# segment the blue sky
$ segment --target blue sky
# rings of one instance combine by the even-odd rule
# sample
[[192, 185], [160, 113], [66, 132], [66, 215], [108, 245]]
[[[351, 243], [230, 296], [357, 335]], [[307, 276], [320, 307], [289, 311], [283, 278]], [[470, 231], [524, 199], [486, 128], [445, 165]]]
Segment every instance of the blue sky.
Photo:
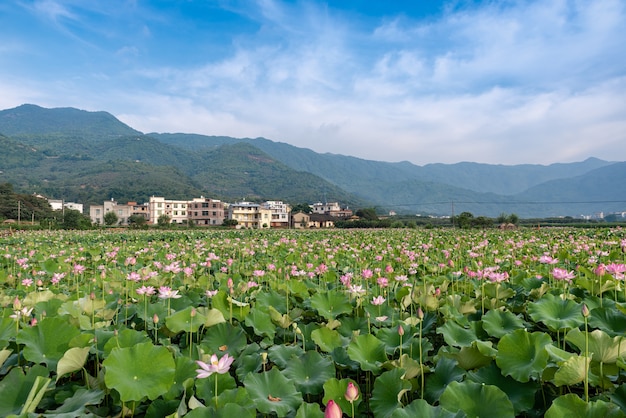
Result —
[[345, 0], [317, 1], [239, 0], [6, 0], [0, 3], [0, 109], [8, 109], [27, 102], [47, 107], [74, 107], [91, 111], [106, 110], [141, 132], [180, 132], [241, 137], [262, 137], [320, 151], [385, 161], [410, 161], [416, 164], [468, 161], [498, 164], [540, 164], [580, 161], [592, 156], [613, 161], [626, 161], [626, 0], [421, 0], [403, 1]]

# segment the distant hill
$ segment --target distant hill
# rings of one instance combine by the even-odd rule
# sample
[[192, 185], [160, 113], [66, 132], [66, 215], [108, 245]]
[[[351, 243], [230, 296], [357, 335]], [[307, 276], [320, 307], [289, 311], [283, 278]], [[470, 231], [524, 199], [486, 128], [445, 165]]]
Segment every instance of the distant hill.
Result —
[[236, 138], [176, 133], [151, 133], [146, 135], [124, 124], [107, 112], [88, 112], [71, 108], [48, 109], [33, 105], [23, 105], [16, 108], [0, 111], [0, 182], [12, 182], [20, 191], [45, 193], [52, 197], [92, 204], [108, 199], [141, 201], [156, 194], [172, 198], [205, 195], [229, 201], [242, 200], [282, 200], [292, 203], [323, 201], [339, 201], [352, 207], [376, 206], [380, 212], [435, 214], [446, 215], [468, 211], [477, 215], [496, 216], [502, 213], [515, 213], [522, 217], [533, 217], [589, 214], [601, 211], [626, 210], [624, 163], [615, 163], [592, 158], [578, 163], [510, 166], [472, 163], [415, 165], [409, 162], [387, 163], [328, 153], [324, 154], [263, 138]]

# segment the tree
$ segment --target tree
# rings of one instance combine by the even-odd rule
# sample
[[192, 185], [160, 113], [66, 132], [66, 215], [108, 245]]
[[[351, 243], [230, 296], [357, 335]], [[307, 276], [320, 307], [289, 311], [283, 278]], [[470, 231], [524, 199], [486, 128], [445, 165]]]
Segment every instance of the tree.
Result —
[[129, 226], [132, 228], [144, 228], [146, 225], [147, 221], [145, 217], [141, 215], [137, 214], [133, 214], [135, 215], [131, 215], [128, 219]]
[[472, 227], [472, 223], [474, 218], [473, 214], [469, 212], [463, 212], [457, 216], [456, 219], [456, 224], [462, 229], [468, 229]]
[[116, 213], [112, 211], [110, 211], [105, 214], [103, 218], [105, 225], [111, 226], [117, 224], [119, 220], [119, 219]]
[[225, 219], [222, 224], [224, 226], [231, 227], [235, 227], [237, 224], [238, 226], [238, 221], [235, 219]]
[[167, 226], [169, 223], [170, 225], [171, 217], [165, 214], [163, 214], [159, 216], [157, 220], [157, 224], [162, 227]]
[[300, 204], [293, 205], [291, 211], [293, 213], [301, 212], [306, 213], [310, 213], [312, 212], [312, 208], [306, 203], [298, 203]]
[[62, 228], [67, 229], [89, 229], [91, 226], [91, 219], [87, 216], [83, 214], [78, 211], [70, 209], [65, 209], [63, 216]]
[[375, 208], [364, 208], [356, 211], [355, 215], [363, 219], [370, 220], [378, 220], [378, 216], [377, 216]]

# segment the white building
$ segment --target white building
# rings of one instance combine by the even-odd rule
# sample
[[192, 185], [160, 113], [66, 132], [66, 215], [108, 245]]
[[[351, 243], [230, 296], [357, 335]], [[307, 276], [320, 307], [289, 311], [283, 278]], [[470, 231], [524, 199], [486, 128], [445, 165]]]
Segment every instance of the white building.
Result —
[[230, 204], [228, 210], [228, 219], [232, 219], [237, 221], [237, 229], [245, 228], [258, 229], [271, 227], [271, 219], [272, 213], [270, 209], [263, 207], [260, 204], [244, 201]]
[[162, 197], [151, 196], [149, 202], [149, 223], [153, 224], [157, 224], [160, 216], [167, 215], [170, 219], [170, 223], [176, 223], [181, 224], [186, 222], [188, 217], [188, 202], [184, 200], [169, 200]]
[[63, 200], [55, 199], [47, 199], [53, 211], [54, 210], [63, 210], [63, 208], [65, 208], [78, 211], [83, 214], [84, 206], [84, 205], [79, 203], [71, 202], [64, 202]]
[[289, 215], [291, 210], [290, 206], [286, 204], [281, 201], [267, 201], [261, 204], [261, 208], [266, 209], [270, 211], [270, 221], [269, 226], [272, 228], [289, 228]]

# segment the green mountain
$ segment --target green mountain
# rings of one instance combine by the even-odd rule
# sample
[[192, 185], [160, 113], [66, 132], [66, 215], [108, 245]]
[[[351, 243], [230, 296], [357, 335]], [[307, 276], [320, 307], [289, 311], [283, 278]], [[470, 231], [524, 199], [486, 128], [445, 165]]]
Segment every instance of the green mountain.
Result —
[[48, 109], [33, 105], [25, 105], [0, 111], [0, 182], [10, 182], [19, 190], [93, 204], [108, 199], [144, 201], [153, 194], [171, 198], [194, 197], [201, 194], [229, 201], [242, 200], [282, 200], [292, 203], [336, 200], [355, 208], [375, 205], [381, 213], [392, 209], [399, 213], [439, 214], [443, 215], [468, 211], [477, 215], [496, 216], [502, 213], [515, 213], [522, 217], [588, 214], [626, 209], [625, 195], [619, 181], [625, 178], [622, 164], [592, 158], [577, 163], [544, 165], [495, 165], [471, 163], [414, 165], [408, 162], [388, 163], [328, 153], [324, 154], [262, 138], [236, 138], [190, 134], [144, 134], [124, 124], [107, 112], [88, 112], [70, 108]]

